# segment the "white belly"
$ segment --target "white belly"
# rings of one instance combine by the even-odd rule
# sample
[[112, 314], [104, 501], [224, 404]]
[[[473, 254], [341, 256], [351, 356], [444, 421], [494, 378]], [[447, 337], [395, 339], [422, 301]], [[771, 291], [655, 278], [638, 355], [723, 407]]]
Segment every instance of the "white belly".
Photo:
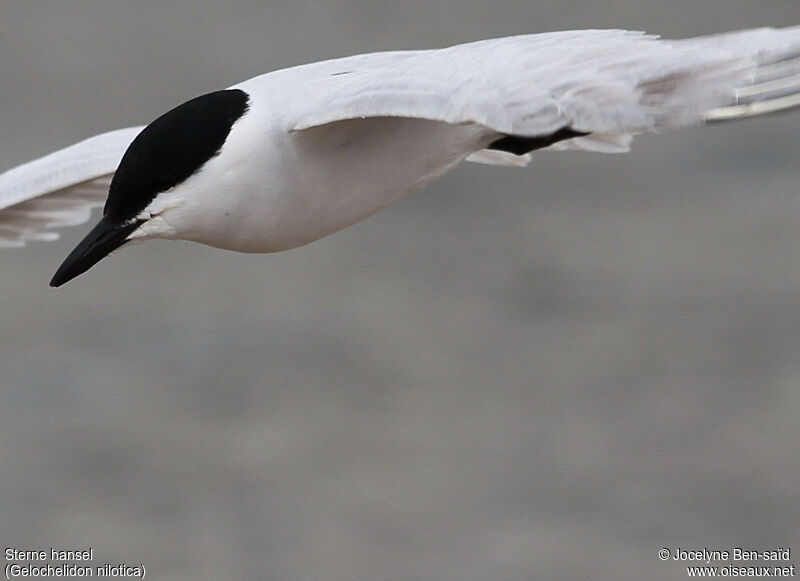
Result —
[[[247, 145], [237, 151], [231, 149], [209, 162], [204, 170], [188, 179], [179, 199], [157, 211], [163, 221], [149, 236], [184, 238], [221, 248], [245, 252], [274, 252], [303, 245], [330, 234], [361, 220], [439, 177], [492, 139], [492, 135], [484, 128], [473, 125], [457, 125], [407, 118], [376, 118], [344, 121], [295, 133], [277, 132], [271, 136], [254, 136], [261, 144], [245, 139], [236, 140]], [[209, 189], [204, 175], [214, 175], [215, 190]]]

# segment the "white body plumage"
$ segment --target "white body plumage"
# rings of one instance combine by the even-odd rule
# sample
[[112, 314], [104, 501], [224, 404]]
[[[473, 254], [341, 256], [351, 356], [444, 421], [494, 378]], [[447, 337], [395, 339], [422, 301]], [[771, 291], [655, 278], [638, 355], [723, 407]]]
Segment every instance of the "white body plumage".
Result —
[[52, 283], [57, 286], [80, 274], [123, 243], [154, 238], [178, 238], [243, 252], [274, 252], [305, 244], [357, 222], [444, 174], [463, 160], [504, 165], [526, 165], [531, 151], [542, 148], [610, 152], [627, 151], [633, 134], [770, 113], [800, 107], [800, 27], [776, 30], [764, 29], [670, 42], [628, 31], [572, 31], [489, 40], [437, 50], [378, 53], [333, 60], [272, 72], [187, 102], [146, 126], [103, 134], [0, 175], [0, 245], [20, 245], [29, 240], [55, 237], [43, 228], [85, 222], [91, 208], [103, 202], [103, 189], [111, 182], [103, 219], [63, 264]]

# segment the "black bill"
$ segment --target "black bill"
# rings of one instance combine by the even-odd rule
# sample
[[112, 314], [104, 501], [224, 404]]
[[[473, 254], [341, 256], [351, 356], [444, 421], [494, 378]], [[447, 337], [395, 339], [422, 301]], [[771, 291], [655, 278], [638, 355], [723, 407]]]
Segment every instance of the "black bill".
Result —
[[58, 287], [62, 285], [86, 271], [110, 253], [124, 244], [131, 233], [140, 226], [143, 221], [135, 221], [130, 223], [120, 224], [104, 216], [100, 221], [69, 255], [62, 264], [50, 282], [50, 287]]

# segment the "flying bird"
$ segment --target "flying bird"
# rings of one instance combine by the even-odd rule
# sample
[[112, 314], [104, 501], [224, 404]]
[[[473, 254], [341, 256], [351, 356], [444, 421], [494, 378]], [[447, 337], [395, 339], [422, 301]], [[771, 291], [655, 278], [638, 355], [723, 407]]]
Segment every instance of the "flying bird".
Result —
[[701, 125], [783, 111], [800, 106], [800, 26], [781, 29], [759, 29], [680, 40], [665, 40], [645, 33], [620, 30], [567, 31], [493, 39], [433, 50], [384, 52], [335, 59], [272, 72], [184, 102], [147, 125], [104, 133], [0, 174], [0, 246], [21, 246], [32, 240], [58, 239], [53, 228], [87, 222], [92, 209], [104, 204], [102, 218], [61, 264], [50, 284], [57, 287], [76, 277], [125, 244], [156, 238], [183, 239], [241, 252], [270, 253], [304, 245], [353, 224], [435, 180], [464, 161], [513, 166], [526, 165], [535, 149], [627, 152], [634, 135], [666, 128]]

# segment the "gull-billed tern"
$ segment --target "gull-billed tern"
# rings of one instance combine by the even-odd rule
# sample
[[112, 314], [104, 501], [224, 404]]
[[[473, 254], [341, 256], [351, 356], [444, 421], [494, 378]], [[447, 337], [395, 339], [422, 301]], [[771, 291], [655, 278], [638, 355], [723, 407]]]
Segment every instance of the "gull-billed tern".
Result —
[[689, 126], [782, 111], [800, 106], [800, 27], [760, 29], [674, 41], [623, 30], [569, 31], [486, 40], [437, 50], [384, 52], [336, 59], [272, 72], [187, 101], [146, 125], [101, 134], [0, 174], [0, 246], [20, 246], [31, 240], [53, 240], [59, 235], [50, 228], [86, 222], [92, 208], [105, 203], [102, 218], [66, 259], [50, 282], [53, 287], [66, 283], [124, 244], [153, 238], [184, 239], [241, 252], [275, 252], [306, 244], [359, 221], [438, 178], [463, 161], [516, 166], [525, 165], [534, 149], [627, 152], [633, 135], [665, 128]]

